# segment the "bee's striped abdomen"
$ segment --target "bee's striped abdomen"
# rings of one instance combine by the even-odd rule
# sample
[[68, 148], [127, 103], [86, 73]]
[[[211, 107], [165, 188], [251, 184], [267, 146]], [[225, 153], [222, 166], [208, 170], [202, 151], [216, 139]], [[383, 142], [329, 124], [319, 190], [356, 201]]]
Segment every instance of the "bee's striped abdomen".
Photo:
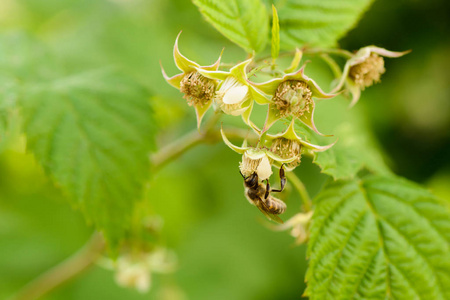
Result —
[[263, 199], [264, 202], [270, 213], [275, 214], [281, 214], [285, 212], [286, 208], [286, 204], [281, 200], [271, 196], [270, 195], [267, 199]]

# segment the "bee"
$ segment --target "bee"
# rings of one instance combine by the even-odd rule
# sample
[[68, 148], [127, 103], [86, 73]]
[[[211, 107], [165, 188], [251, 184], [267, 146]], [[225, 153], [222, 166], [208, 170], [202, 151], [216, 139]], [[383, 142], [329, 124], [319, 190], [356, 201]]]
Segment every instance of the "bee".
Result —
[[284, 223], [277, 215], [284, 213], [286, 209], [286, 204], [281, 200], [271, 195], [271, 192], [282, 192], [286, 183], [286, 178], [284, 172], [283, 165], [280, 169], [280, 173], [281, 189], [271, 189], [269, 182], [266, 178], [266, 184], [260, 183], [258, 177], [256, 173], [251, 174], [250, 176], [246, 177], [241, 173], [241, 174], [244, 179], [245, 195], [248, 200], [250, 204], [254, 205], [270, 220], [275, 221], [279, 223]]

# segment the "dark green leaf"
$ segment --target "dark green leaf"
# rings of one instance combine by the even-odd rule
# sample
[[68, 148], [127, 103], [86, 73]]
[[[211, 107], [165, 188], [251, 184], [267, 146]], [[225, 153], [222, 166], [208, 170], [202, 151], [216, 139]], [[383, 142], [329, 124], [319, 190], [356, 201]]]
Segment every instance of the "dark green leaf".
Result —
[[151, 109], [149, 105], [149, 93], [139, 85], [116, 72], [108, 71], [100, 71], [80, 74], [30, 86], [25, 89], [21, 101], [25, 132], [27, 136], [28, 149], [33, 152], [38, 160], [72, 201], [75, 206], [80, 208], [89, 220], [105, 233], [112, 245], [116, 245], [129, 225], [129, 219], [134, 205], [141, 197], [142, 188], [149, 175], [149, 153], [154, 147], [155, 126]]
[[315, 200], [316, 207], [313, 219], [309, 249], [310, 265], [307, 275], [308, 284], [307, 295], [312, 299], [450, 299], [450, 212], [431, 194], [419, 186], [398, 178], [374, 176], [359, 180], [330, 182]]
[[331, 137], [321, 137], [298, 122], [302, 127], [302, 131], [306, 139], [316, 144], [324, 145], [337, 141], [333, 147], [323, 152], [315, 153], [314, 162], [321, 168], [323, 173], [330, 175], [335, 179], [351, 178], [355, 176], [361, 169], [366, 168], [373, 172], [386, 175], [391, 174], [384, 162], [383, 156], [377, 143], [367, 123], [358, 107], [350, 109], [348, 107], [349, 102], [341, 97], [333, 98], [319, 103], [321, 107], [316, 111], [317, 119], [324, 120], [318, 128], [324, 133], [334, 135]]

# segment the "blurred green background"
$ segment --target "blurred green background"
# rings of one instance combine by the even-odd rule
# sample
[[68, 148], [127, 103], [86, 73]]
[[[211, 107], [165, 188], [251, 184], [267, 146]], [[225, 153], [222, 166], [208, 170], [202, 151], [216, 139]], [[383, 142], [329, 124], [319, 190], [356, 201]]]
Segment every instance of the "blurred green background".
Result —
[[[199, 146], [163, 169], [151, 181], [146, 201], [152, 212], [163, 217], [162, 244], [176, 251], [179, 261], [178, 271], [173, 274], [153, 276], [153, 287], [148, 295], [116, 286], [112, 271], [95, 266], [79, 277], [48, 295], [46, 299], [299, 299], [304, 289], [305, 246], [295, 247], [288, 233], [271, 232], [257, 221], [263, 216], [248, 204], [243, 195], [242, 180], [237, 170], [240, 157], [222, 144]], [[159, 62], [163, 64], [168, 74], [178, 73], [172, 60], [172, 48], [176, 35], [183, 30], [180, 42], [181, 53], [202, 64], [212, 63], [225, 45], [224, 62], [234, 62], [245, 58], [245, 53], [229, 42], [204, 21], [191, 1], [135, 0], [0, 0], [0, 33], [26, 32], [50, 47], [62, 67], [72, 72], [113, 65], [120, 66], [150, 88], [156, 95], [152, 99], [162, 131], [158, 143], [163, 145], [195, 127], [195, 114], [186, 105], [179, 92], [168, 85], [161, 76]], [[443, 0], [399, 1], [377, 0], [361, 21], [339, 44], [350, 51], [372, 44], [396, 51], [412, 49], [412, 53], [400, 59], [387, 60], [383, 83], [367, 89], [357, 106], [367, 117], [392, 169], [398, 174], [426, 185], [442, 198], [450, 199], [450, 53], [450, 21], [446, 13], [450, 6]], [[24, 153], [24, 140], [18, 136], [0, 155], [0, 299], [6, 299], [35, 277], [70, 256], [88, 240], [92, 232], [79, 212], [73, 211], [31, 156]], [[313, 197], [327, 179], [310, 160], [304, 159], [301, 167], [296, 170]], [[301, 204], [294, 191], [288, 193], [288, 216], [295, 213]], [[319, 83], [328, 82], [325, 76], [318, 79]]]

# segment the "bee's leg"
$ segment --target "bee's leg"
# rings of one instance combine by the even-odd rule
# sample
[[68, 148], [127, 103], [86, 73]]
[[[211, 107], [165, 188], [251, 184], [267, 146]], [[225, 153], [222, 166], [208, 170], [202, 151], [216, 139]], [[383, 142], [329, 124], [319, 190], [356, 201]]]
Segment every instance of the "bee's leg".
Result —
[[287, 180], [285, 174], [285, 172], [283, 166], [285, 164], [282, 164], [280, 168], [279, 177], [280, 175], [280, 182], [281, 188], [279, 189], [273, 189], [272, 192], [281, 192], [283, 191]]
[[244, 179], [246, 179], [246, 178], [239, 169], [239, 172]]
[[266, 179], [266, 190], [265, 194], [264, 199], [267, 199], [269, 195], [271, 190], [270, 189], [270, 185], [268, 179]]

